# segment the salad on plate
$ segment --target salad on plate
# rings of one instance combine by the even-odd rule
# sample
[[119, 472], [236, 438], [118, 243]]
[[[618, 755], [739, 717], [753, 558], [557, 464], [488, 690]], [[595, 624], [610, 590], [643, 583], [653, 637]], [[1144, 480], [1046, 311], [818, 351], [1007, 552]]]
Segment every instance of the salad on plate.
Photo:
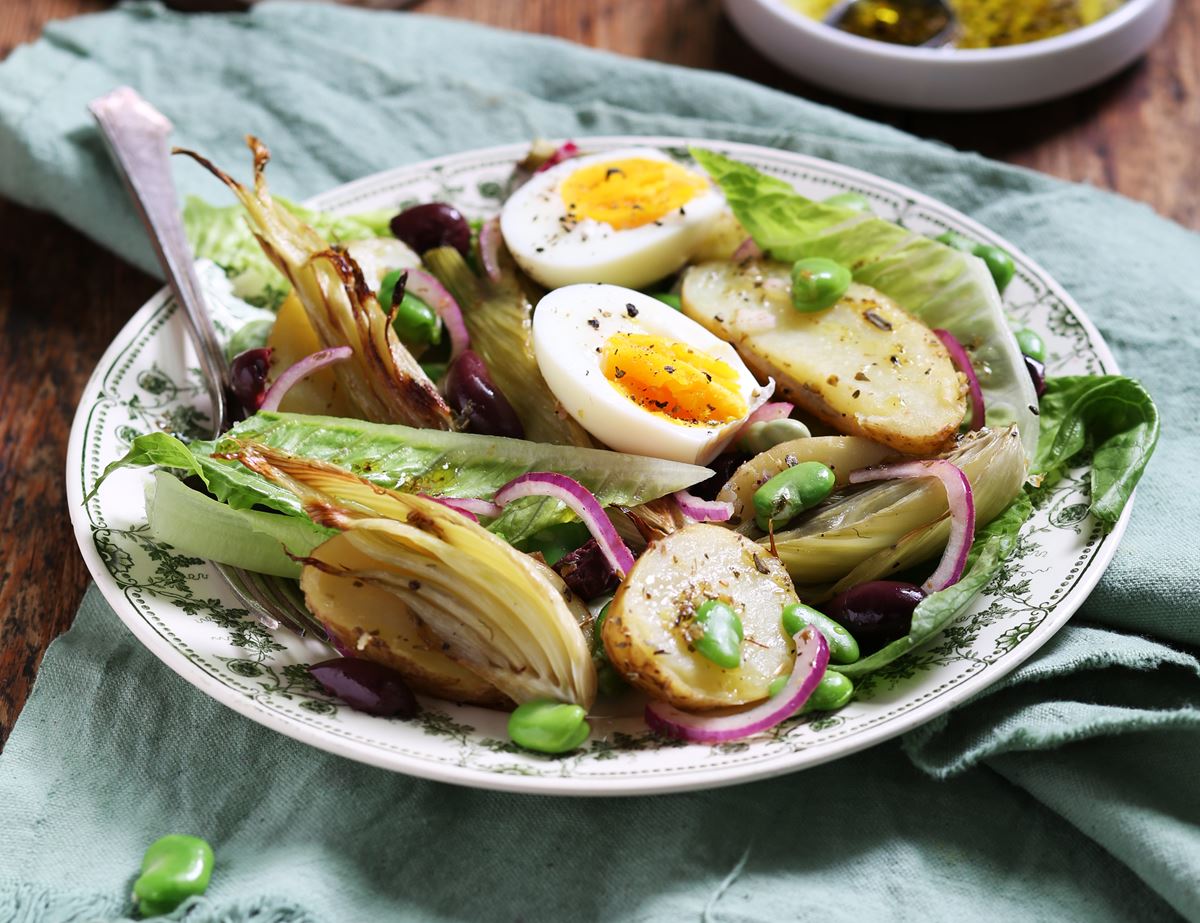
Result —
[[597, 153], [537, 141], [515, 171], [499, 216], [467, 217], [445, 202], [408, 202], [398, 211], [335, 217], [271, 196], [265, 145], [251, 137], [255, 173], [248, 187], [193, 153], [239, 200], [227, 209], [189, 199], [184, 216], [230, 359], [239, 420], [212, 441], [148, 432], [104, 472], [153, 465], [145, 501], [150, 534], [183, 553], [296, 582], [339, 657], [311, 667], [312, 676], [353, 707], [403, 719], [419, 707], [418, 695], [509, 711], [512, 743], [535, 752], [569, 753], [589, 738], [588, 715], [641, 712], [654, 732], [687, 741], [721, 743], [761, 733], [803, 712], [839, 710], [853, 698], [856, 682], [931, 639], [966, 611], [1015, 548], [1036, 494], [1089, 452], [1092, 513], [1115, 524], [1155, 447], [1159, 424], [1153, 401], [1136, 381], [1115, 375], [1046, 377], [1041, 338], [1008, 322], [1002, 297], [1015, 269], [1009, 254], [952, 232], [932, 239], [876, 216], [857, 193], [811, 201], [784, 181], [711, 150], [634, 147]]

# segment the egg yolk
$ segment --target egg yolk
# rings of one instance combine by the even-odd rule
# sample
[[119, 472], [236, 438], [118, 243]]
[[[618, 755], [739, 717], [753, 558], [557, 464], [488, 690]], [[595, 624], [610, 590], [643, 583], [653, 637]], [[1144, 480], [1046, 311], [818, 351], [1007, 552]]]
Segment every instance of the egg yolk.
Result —
[[731, 366], [720, 360], [704, 354], [685, 344], [649, 334], [618, 333], [606, 340], [601, 357], [601, 369], [604, 375], [619, 392], [646, 410], [682, 423], [708, 425], [724, 424], [745, 417], [748, 407], [740, 392], [738, 374]]
[[659, 220], [684, 205], [708, 187], [707, 180], [673, 162], [639, 158], [631, 158], [593, 164], [579, 169], [568, 176], [561, 186], [561, 194], [569, 217], [578, 220], [588, 218], [607, 224], [618, 230], [634, 229]]

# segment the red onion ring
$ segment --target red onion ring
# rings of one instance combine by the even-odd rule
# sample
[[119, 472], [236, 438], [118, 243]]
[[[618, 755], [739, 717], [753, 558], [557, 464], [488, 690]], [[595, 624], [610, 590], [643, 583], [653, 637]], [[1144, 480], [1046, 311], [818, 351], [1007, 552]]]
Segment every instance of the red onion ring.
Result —
[[982, 389], [968, 353], [960, 341], [949, 331], [939, 328], [932, 331], [946, 347], [954, 363], [967, 379], [972, 408], [971, 430], [981, 429], [985, 423], [985, 410]]
[[447, 289], [432, 275], [420, 269], [408, 269], [407, 291], [429, 304], [442, 320], [450, 337], [451, 351], [450, 355], [451, 361], [469, 346], [469, 335], [459, 306]]
[[742, 430], [755, 423], [788, 418], [794, 409], [794, 405], [788, 402], [771, 402], [765, 403], [748, 416]]
[[479, 238], [480, 259], [487, 279], [492, 282], [498, 282], [501, 276], [499, 264], [499, 249], [501, 242], [500, 219], [496, 217], [483, 223], [480, 229]]
[[733, 503], [723, 501], [708, 501], [695, 496], [686, 490], [679, 490], [673, 495], [682, 513], [689, 519], [699, 522], [722, 522], [730, 519], [733, 513]]
[[648, 726], [659, 734], [696, 743], [719, 743], [747, 737], [769, 729], [795, 714], [806, 702], [825, 673], [829, 658], [829, 647], [823, 635], [810, 626], [806, 626], [795, 635], [796, 657], [791, 675], [781, 692], [744, 712], [720, 716], [707, 716], [685, 712], [664, 702], [654, 701], [646, 706], [644, 717]]
[[545, 162], [534, 171], [536, 173], [541, 173], [564, 161], [574, 157], [579, 153], [579, 148], [573, 141], [568, 140], [558, 147], [554, 152]]
[[975, 527], [975, 511], [972, 486], [963, 470], [946, 460], [922, 460], [859, 470], [850, 474], [848, 480], [853, 484], [882, 480], [935, 477], [941, 481], [946, 491], [951, 520], [950, 535], [942, 558], [936, 570], [920, 588], [927, 593], [942, 590], [956, 583], [961, 578], [974, 537]]
[[739, 263], [748, 260], [761, 258], [764, 254], [751, 237], [746, 237], [734, 252], [731, 258], [733, 262]]
[[419, 494], [422, 498], [430, 500], [452, 509], [461, 514], [473, 522], [478, 523], [479, 519], [473, 512], [455, 505], [449, 502], [450, 498], [446, 498], [436, 497], [424, 494]]
[[604, 556], [619, 578], [623, 579], [635, 565], [633, 555], [620, 538], [600, 503], [583, 485], [568, 476], [554, 472], [532, 472], [515, 478], [495, 493], [495, 503], [504, 506], [516, 499], [531, 496], [546, 496], [562, 502], [578, 516], [596, 540]]
[[302, 379], [322, 368], [350, 357], [354, 351], [348, 346], [340, 346], [320, 350], [298, 361], [282, 372], [266, 392], [258, 409], [264, 411], [276, 411], [287, 392]]
[[442, 504], [475, 518], [479, 517], [496, 518], [501, 515], [502, 510], [500, 505], [483, 499], [467, 498], [436, 497], [431, 498]]

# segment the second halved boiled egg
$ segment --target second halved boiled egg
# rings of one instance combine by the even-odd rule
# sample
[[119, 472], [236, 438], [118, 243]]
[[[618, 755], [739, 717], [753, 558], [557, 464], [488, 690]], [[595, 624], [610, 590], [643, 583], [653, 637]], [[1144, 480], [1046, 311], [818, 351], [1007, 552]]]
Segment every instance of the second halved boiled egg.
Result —
[[640, 288], [679, 269], [707, 236], [711, 223], [724, 207], [724, 199], [705, 175], [682, 165], [661, 151], [649, 148], [630, 148], [570, 159], [530, 179], [506, 201], [499, 220], [506, 245], [522, 269], [542, 285], [551, 288], [584, 282], [599, 282]]
[[706, 463], [727, 445], [753, 411], [770, 397], [775, 383], [760, 385], [729, 344], [657, 299], [630, 289], [604, 284], [576, 284], [552, 291], [539, 301], [533, 316], [533, 344], [541, 375], [564, 409], [597, 439], [616, 451], [700, 464]]

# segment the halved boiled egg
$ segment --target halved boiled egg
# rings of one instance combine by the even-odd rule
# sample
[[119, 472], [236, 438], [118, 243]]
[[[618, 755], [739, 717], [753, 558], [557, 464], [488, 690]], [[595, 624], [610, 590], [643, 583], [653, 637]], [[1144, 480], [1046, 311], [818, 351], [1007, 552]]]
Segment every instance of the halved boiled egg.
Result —
[[533, 177], [507, 200], [500, 215], [501, 233], [510, 252], [525, 272], [548, 289], [583, 282], [600, 282], [640, 288], [679, 269], [705, 238], [710, 222], [723, 210], [724, 199], [705, 175], [684, 167], [663, 152], [648, 148], [632, 148], [571, 159]]
[[705, 464], [725, 447], [753, 411], [775, 390], [773, 381], [760, 385], [729, 344], [656, 298], [629, 289], [605, 284], [577, 284], [553, 290], [538, 302], [533, 319], [533, 346], [541, 374], [563, 408], [597, 439], [614, 450], [690, 463]]

